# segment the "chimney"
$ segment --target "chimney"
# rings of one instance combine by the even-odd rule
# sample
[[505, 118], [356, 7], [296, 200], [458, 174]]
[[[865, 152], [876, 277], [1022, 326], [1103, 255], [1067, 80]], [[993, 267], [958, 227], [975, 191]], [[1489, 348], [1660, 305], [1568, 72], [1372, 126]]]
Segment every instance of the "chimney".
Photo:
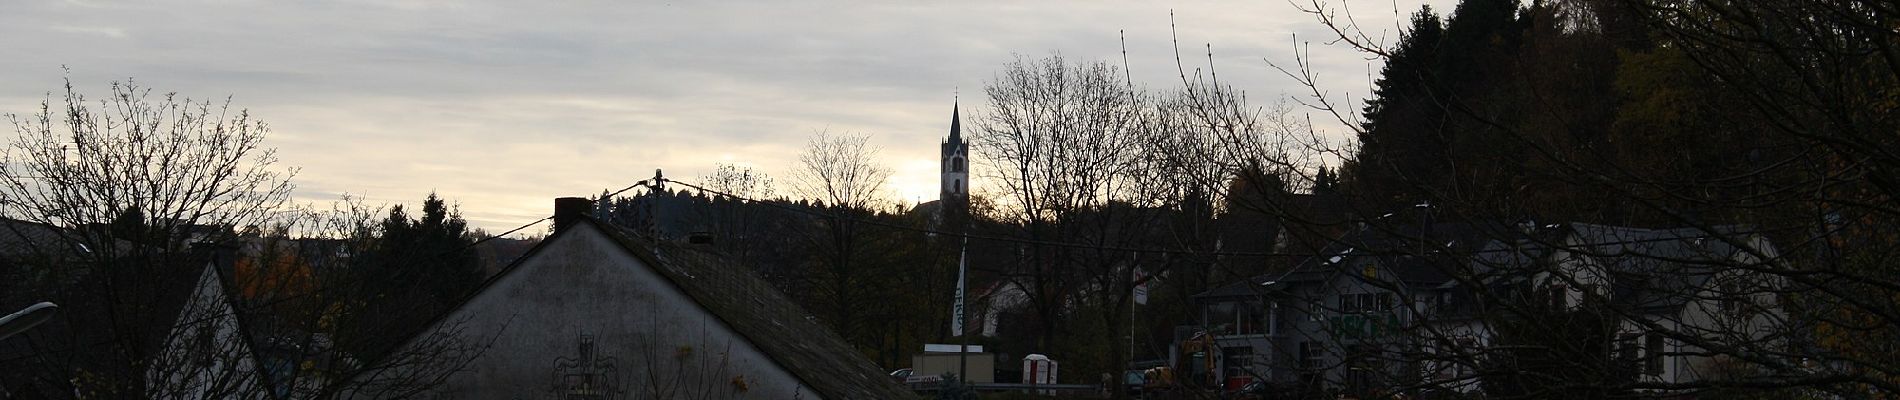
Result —
[[[221, 268], [234, 265], [238, 255], [239, 247], [236, 243], [195, 242], [189, 245], [191, 254], [197, 256], [214, 263]], [[202, 264], [188, 266], [194, 268], [202, 266]]]
[[581, 219], [591, 217], [594, 201], [579, 197], [562, 197], [555, 199], [555, 212], [554, 216], [555, 232], [562, 232], [576, 223]]
[[688, 235], [688, 243], [698, 245], [711, 245], [715, 243], [715, 238], [711, 232], [701, 231], [697, 231]]

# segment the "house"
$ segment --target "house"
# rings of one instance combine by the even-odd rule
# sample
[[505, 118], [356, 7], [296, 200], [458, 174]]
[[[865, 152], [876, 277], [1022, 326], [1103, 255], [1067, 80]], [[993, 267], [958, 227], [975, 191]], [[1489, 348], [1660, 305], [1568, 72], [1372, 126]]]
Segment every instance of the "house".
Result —
[[[1474, 270], [1507, 298], [1519, 298], [1560, 310], [1603, 309], [1619, 318], [1612, 333], [1614, 357], [1629, 364], [1635, 382], [1665, 385], [1683, 384], [1730, 373], [1730, 366], [1693, 342], [1718, 343], [1744, 352], [1779, 353], [1788, 346], [1789, 323], [1777, 297], [1789, 286], [1781, 276], [1757, 271], [1781, 263], [1778, 251], [1764, 236], [1743, 225], [1703, 228], [1649, 229], [1574, 223], [1541, 226], [1537, 236], [1492, 243], [1475, 257]], [[1480, 328], [1479, 318], [1465, 316], [1456, 330], [1472, 332], [1473, 339], [1487, 342], [1498, 335]]]
[[[1282, 272], [1259, 275], [1245, 281], [1224, 285], [1192, 297], [1202, 310], [1201, 323], [1195, 330], [1207, 333], [1218, 348], [1212, 382], [1235, 387], [1251, 379], [1262, 379], [1285, 386], [1317, 385], [1329, 382], [1350, 389], [1378, 386], [1382, 370], [1390, 368], [1376, 352], [1401, 340], [1402, 329], [1422, 320], [1421, 308], [1402, 303], [1424, 299], [1451, 278], [1444, 267], [1485, 243], [1488, 237], [1511, 234], [1507, 227], [1477, 224], [1434, 224], [1425, 229], [1405, 227], [1394, 230], [1363, 228], [1349, 233], [1326, 247], [1319, 257], [1312, 257]], [[1419, 252], [1418, 243], [1432, 243], [1434, 247]]]
[[1026, 318], [1020, 314], [1029, 312], [1023, 308], [1029, 306], [1029, 297], [1026, 290], [1014, 281], [999, 280], [974, 291], [971, 296], [974, 300], [970, 318], [977, 327], [975, 334], [984, 337], [997, 337], [1007, 320], [1020, 320]]
[[557, 199], [556, 232], [399, 347], [397, 353], [415, 351], [431, 337], [448, 335], [461, 342], [484, 344], [473, 357], [443, 365], [419, 365], [414, 368], [449, 368], [456, 371], [437, 385], [373, 385], [364, 395], [379, 397], [387, 393], [425, 391], [446, 397], [514, 398], [551, 398], [692, 397], [788, 399], [800, 398], [889, 399], [912, 397], [851, 346], [750, 271], [696, 244], [653, 240], [586, 216], [593, 207], [587, 199]]
[[1774, 294], [1783, 283], [1739, 267], [1777, 262], [1775, 250], [1763, 237], [1738, 227], [1720, 227], [1711, 232], [1698, 229], [1646, 229], [1574, 223], [1545, 225], [1517, 224], [1447, 223], [1388, 229], [1361, 227], [1292, 269], [1218, 287], [1194, 297], [1203, 314], [1197, 331], [1210, 335], [1220, 350], [1213, 371], [1215, 383], [1263, 379], [1283, 387], [1363, 393], [1396, 386], [1432, 387], [1461, 392], [1479, 391], [1479, 361], [1522, 345], [1521, 333], [1503, 333], [1524, 316], [1592, 310], [1612, 316], [1614, 347], [1605, 356], [1632, 366], [1634, 382], [1671, 384], [1693, 381], [1718, 371], [1717, 357], [1695, 354], [1694, 338], [1719, 337], [1731, 343], [1771, 349], [1782, 336]]
[[6, 302], [9, 306], [15, 303], [30, 304], [45, 299], [17, 298], [13, 297], [33, 294], [33, 288], [62, 287], [74, 284], [79, 277], [69, 266], [91, 260], [95, 250], [85, 245], [80, 232], [39, 223], [0, 217], [0, 302]]
[[228, 262], [233, 255], [227, 251], [203, 259], [189, 291], [182, 292], [173, 321], [146, 364], [147, 372], [146, 392], [156, 398], [271, 398], [265, 389], [271, 387], [266, 380], [265, 369], [253, 347], [252, 339], [239, 313], [240, 308], [232, 295], [234, 286], [219, 262]]
[[230, 293], [231, 283], [224, 271], [229, 268], [233, 253], [216, 246], [196, 246], [189, 254], [171, 257], [150, 255], [116, 257], [111, 263], [63, 265], [77, 271], [74, 282], [39, 293], [60, 305], [59, 315], [32, 330], [0, 344], [0, 376], [0, 395], [29, 397], [266, 398], [264, 378]]

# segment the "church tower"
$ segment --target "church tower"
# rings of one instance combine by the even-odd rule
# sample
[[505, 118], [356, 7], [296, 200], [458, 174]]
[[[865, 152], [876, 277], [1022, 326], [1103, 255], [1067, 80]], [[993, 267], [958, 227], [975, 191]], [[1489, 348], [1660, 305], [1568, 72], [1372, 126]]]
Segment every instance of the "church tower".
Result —
[[962, 216], [967, 215], [969, 198], [968, 145], [960, 135], [960, 121], [957, 104], [953, 101], [953, 110], [949, 136], [941, 145], [941, 184], [940, 201], [946, 221], [960, 221]]

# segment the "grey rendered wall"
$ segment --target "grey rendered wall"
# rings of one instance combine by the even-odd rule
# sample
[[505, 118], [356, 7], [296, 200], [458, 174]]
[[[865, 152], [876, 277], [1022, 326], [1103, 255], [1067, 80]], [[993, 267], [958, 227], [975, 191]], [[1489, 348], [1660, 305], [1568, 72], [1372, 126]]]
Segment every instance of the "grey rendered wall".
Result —
[[467, 368], [453, 376], [441, 394], [459, 398], [555, 398], [556, 368], [561, 359], [578, 359], [581, 335], [591, 335], [600, 363], [613, 365], [606, 378], [621, 390], [623, 398], [647, 398], [652, 391], [668, 388], [692, 390], [659, 397], [694, 397], [707, 393], [709, 398], [814, 399], [819, 397], [778, 365], [592, 226], [580, 223], [499, 280], [445, 320], [444, 324], [465, 323], [464, 337], [494, 337], [494, 346]]

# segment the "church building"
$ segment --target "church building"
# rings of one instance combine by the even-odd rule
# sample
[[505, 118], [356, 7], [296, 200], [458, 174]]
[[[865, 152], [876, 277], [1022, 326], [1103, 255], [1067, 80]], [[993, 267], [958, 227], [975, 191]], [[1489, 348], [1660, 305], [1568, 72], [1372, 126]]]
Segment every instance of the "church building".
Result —
[[953, 110], [949, 136], [941, 145], [940, 165], [941, 169], [941, 186], [939, 202], [942, 220], [953, 229], [960, 229], [967, 219], [969, 207], [968, 143], [963, 140], [960, 131], [960, 118], [957, 105], [953, 102]]

